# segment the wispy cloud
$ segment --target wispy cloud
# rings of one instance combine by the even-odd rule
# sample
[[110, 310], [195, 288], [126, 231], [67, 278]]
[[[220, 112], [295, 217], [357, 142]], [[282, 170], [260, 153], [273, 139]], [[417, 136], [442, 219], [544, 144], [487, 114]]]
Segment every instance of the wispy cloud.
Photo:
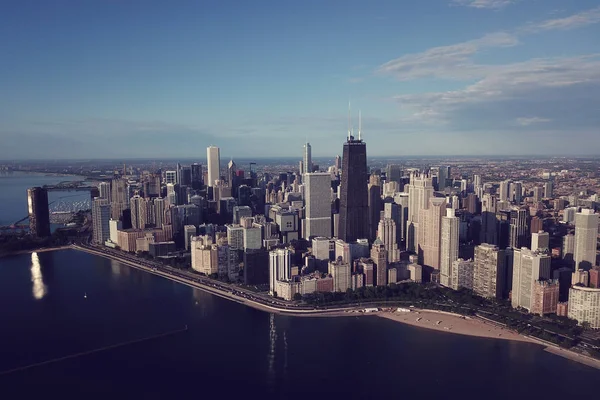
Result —
[[600, 7], [592, 8], [567, 17], [550, 19], [537, 23], [532, 23], [526, 26], [522, 30], [525, 32], [539, 32], [553, 30], [568, 30], [582, 27], [600, 22]]
[[[534, 59], [527, 61], [503, 65], [481, 66], [480, 71], [485, 71], [485, 77], [461, 90], [442, 92], [434, 92], [394, 96], [402, 108], [416, 116], [427, 116], [426, 122], [430, 124], [433, 116], [440, 123], [456, 126], [484, 127], [492, 125], [498, 128], [514, 126], [514, 120], [524, 127], [532, 126], [552, 120], [555, 127], [573, 128], [584, 125], [591, 126], [597, 125], [600, 121], [596, 108], [600, 98], [600, 54], [575, 57]], [[524, 112], [537, 117], [523, 117]]]
[[[404, 55], [388, 62], [376, 69], [376, 73], [391, 76], [400, 81], [410, 81], [425, 78], [432, 78], [469, 82], [464, 88], [458, 90], [405, 94], [393, 97], [416, 130], [428, 130], [434, 125], [447, 132], [506, 132], [501, 135], [510, 135], [518, 131], [534, 132], [543, 127], [545, 133], [549, 127], [557, 137], [569, 130], [581, 132], [581, 136], [594, 137], [600, 122], [600, 115], [597, 111], [597, 105], [600, 101], [600, 54], [590, 54], [577, 56], [537, 58], [518, 62], [486, 64], [477, 61], [481, 53], [495, 49], [517, 45], [525, 35], [543, 31], [572, 29], [600, 22], [600, 7], [562, 18], [556, 18], [529, 25], [511, 32], [500, 32], [489, 34], [477, 39], [449, 45], [431, 48], [420, 53]], [[492, 1], [459, 1], [465, 5], [483, 8], [484, 3], [491, 7]]]
[[516, 2], [516, 0], [453, 0], [451, 4], [469, 7], [473, 8], [486, 9], [499, 9], [509, 5]]
[[481, 38], [452, 45], [436, 47], [421, 53], [405, 55], [390, 61], [380, 66], [376, 71], [381, 74], [390, 74], [400, 80], [409, 80], [418, 78], [433, 77], [452, 79], [471, 79], [477, 72], [478, 66], [472, 62], [471, 57], [478, 52], [487, 48], [508, 47], [518, 44], [518, 38], [512, 34], [501, 32], [486, 35]]
[[548, 118], [532, 117], [520, 117], [518, 118], [517, 119], [517, 123], [524, 126], [528, 126], [533, 124], [537, 124], [551, 122], [552, 120]]

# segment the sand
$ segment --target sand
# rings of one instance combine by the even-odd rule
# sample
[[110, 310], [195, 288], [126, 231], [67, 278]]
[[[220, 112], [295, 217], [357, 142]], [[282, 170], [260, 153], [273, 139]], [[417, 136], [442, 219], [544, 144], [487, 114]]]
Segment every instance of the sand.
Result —
[[534, 341], [513, 331], [501, 327], [474, 317], [465, 317], [455, 314], [430, 310], [417, 310], [410, 312], [377, 312], [378, 316], [413, 326], [450, 333], [489, 338], [520, 341], [534, 343]]

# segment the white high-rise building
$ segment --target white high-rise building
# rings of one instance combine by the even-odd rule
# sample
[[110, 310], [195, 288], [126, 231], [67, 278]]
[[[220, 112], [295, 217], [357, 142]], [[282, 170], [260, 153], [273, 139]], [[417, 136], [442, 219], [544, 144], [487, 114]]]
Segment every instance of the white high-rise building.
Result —
[[177, 183], [177, 172], [176, 170], [173, 170], [169, 171], [165, 171], [165, 184], [173, 184], [173, 185]]
[[111, 197], [110, 188], [110, 183], [106, 182], [100, 182], [98, 186], [99, 192], [99, 198], [103, 199], [108, 200], [110, 201]]
[[316, 237], [312, 239], [312, 253], [317, 260], [330, 260], [330, 254], [335, 252], [335, 240], [327, 237]]
[[532, 233], [532, 238], [531, 251], [544, 251], [549, 250], [549, 233], [547, 232], [541, 231], [536, 233]]
[[444, 197], [429, 198], [429, 208], [420, 210], [417, 249], [419, 257], [419, 264], [431, 267], [437, 270], [440, 270], [440, 252], [441, 226], [442, 218], [446, 213], [446, 202]]
[[510, 184], [511, 188], [511, 191], [512, 199], [515, 203], [520, 204], [522, 200], [522, 193], [523, 191], [522, 182], [514, 182]]
[[95, 243], [104, 244], [110, 237], [110, 227], [109, 223], [111, 215], [111, 209], [108, 199], [97, 197], [93, 199], [92, 208], [92, 217], [93, 239]]
[[165, 216], [165, 211], [167, 203], [166, 203], [165, 199], [158, 197], [160, 198], [155, 198], [153, 202], [154, 206], [154, 212], [155, 224], [157, 228], [161, 228], [165, 223], [166, 225]]
[[499, 200], [502, 201], [509, 201], [511, 200], [510, 189], [511, 182], [510, 180], [507, 180], [500, 182], [499, 196]]
[[452, 270], [454, 263], [458, 258], [459, 246], [459, 228], [460, 222], [458, 217], [456, 217], [454, 209], [450, 208], [446, 209], [447, 215], [442, 217], [441, 230], [440, 280], [441, 284], [447, 287], [452, 287], [453, 285], [452, 278], [454, 275]]
[[596, 329], [600, 328], [600, 289], [594, 288], [590, 288], [579, 286], [573, 286], [569, 289], [568, 314], [568, 318], [577, 320], [580, 324], [587, 322], [592, 329]]
[[276, 281], [286, 281], [291, 279], [292, 255], [289, 249], [277, 249], [269, 252], [269, 272], [270, 290], [270, 294], [273, 295]]
[[513, 250], [513, 266], [512, 289], [511, 301], [514, 308], [520, 307], [530, 311], [532, 306], [532, 300], [533, 288], [536, 281], [550, 278], [551, 264], [551, 256], [523, 248]]
[[333, 292], [346, 292], [347, 288], [351, 288], [351, 275], [350, 264], [340, 259], [329, 262], [328, 268], [328, 272], [332, 275], [333, 279]]
[[167, 197], [166, 197], [168, 205], [173, 205], [173, 206], [177, 205], [177, 194], [175, 190], [175, 185], [171, 183], [167, 183], [169, 184], [166, 184], [167, 193]]
[[599, 214], [595, 213], [590, 209], [582, 209], [581, 212], [575, 214], [575, 250], [574, 254], [575, 266], [576, 269], [581, 269], [588, 270], [596, 265], [596, 251], [598, 231], [599, 221]]
[[544, 197], [549, 199], [553, 198], [553, 182], [551, 181], [549, 181], [544, 183]]
[[304, 146], [303, 163], [303, 168], [302, 172], [303, 174], [312, 173], [312, 164], [311, 147], [310, 143], [307, 142]]
[[253, 249], [260, 249], [262, 246], [262, 229], [258, 226], [251, 226], [249, 227], [243, 227], [243, 240], [244, 250]]
[[235, 224], [233, 225], [227, 225], [227, 238], [229, 246], [233, 249], [240, 250], [244, 250], [244, 228], [239, 225]]
[[397, 243], [397, 228], [396, 224], [394, 220], [390, 218], [384, 218], [379, 221], [378, 227], [378, 237], [383, 243], [387, 252], [387, 259], [388, 263], [400, 262], [400, 252]]
[[122, 221], [111, 219], [109, 221], [109, 229], [110, 233], [109, 238], [112, 243], [117, 244], [118, 242], [118, 233], [122, 228]]
[[406, 238], [407, 229], [406, 228], [408, 222], [409, 212], [408, 214], [409, 201], [409, 197], [408, 193], [401, 192], [394, 195], [394, 203], [398, 204], [399, 224], [399, 231], [400, 233], [398, 238], [396, 239], [404, 241]]
[[468, 289], [473, 290], [474, 280], [474, 268], [475, 268], [473, 260], [466, 260], [459, 258], [453, 262], [452, 269], [451, 289], [457, 290], [464, 287]]
[[332, 225], [331, 218], [332, 214], [331, 205], [331, 175], [328, 173], [307, 173], [303, 176], [305, 188], [306, 211], [305, 228], [303, 234], [304, 238], [308, 240], [313, 237], [332, 237], [331, 227]]
[[576, 207], [568, 207], [563, 210], [563, 217], [562, 221], [565, 223], [574, 223], [575, 219], [575, 215], [577, 212], [578, 208]]
[[191, 238], [191, 265], [194, 270], [209, 276], [209, 275], [218, 273], [218, 247], [209, 236], [195, 236]]
[[208, 180], [207, 185], [211, 187], [215, 187], [215, 181], [220, 180], [220, 149], [215, 146], [209, 146], [207, 149], [207, 160]]
[[414, 171], [410, 176], [410, 182], [408, 185], [408, 193], [409, 197], [407, 231], [406, 236], [407, 246], [407, 250], [412, 251], [416, 251], [419, 226], [419, 218], [421, 210], [426, 210], [429, 206], [429, 200], [433, 195], [434, 189], [431, 177], [425, 174], [418, 174]]
[[505, 287], [505, 278], [506, 268], [505, 251], [500, 249], [496, 246], [484, 243], [476, 247], [475, 251], [473, 277], [473, 291], [480, 296], [488, 298], [502, 298]]
[[147, 221], [146, 202], [144, 198], [138, 195], [134, 195], [130, 200], [131, 218], [132, 224], [132, 228], [140, 230], [145, 228]]

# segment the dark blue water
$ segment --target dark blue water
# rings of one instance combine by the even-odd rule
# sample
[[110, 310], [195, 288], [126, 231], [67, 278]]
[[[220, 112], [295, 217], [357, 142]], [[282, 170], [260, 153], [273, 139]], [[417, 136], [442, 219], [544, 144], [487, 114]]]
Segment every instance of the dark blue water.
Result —
[[467, 337], [415, 328], [373, 316], [330, 318], [312, 318], [276, 316], [249, 308], [96, 256], [69, 250], [11, 257], [0, 260], [0, 371], [181, 328], [187, 323], [190, 329], [186, 332], [0, 376], [0, 398], [31, 398], [35, 396], [57, 398], [106, 395], [115, 398], [171, 398], [182, 395], [204, 398], [328, 398], [440, 398], [507, 399], [572, 396], [575, 384], [578, 398], [598, 393], [594, 384], [600, 376], [597, 370], [550, 354], [533, 344]]

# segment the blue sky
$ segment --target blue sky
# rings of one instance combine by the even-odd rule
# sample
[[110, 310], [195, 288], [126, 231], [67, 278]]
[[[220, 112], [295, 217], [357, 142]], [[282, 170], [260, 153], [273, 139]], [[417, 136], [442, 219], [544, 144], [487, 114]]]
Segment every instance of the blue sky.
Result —
[[362, 110], [363, 134], [370, 156], [534, 154], [597, 154], [600, 150], [600, 0], [475, 0], [363, 1], [348, 0], [164, 1], [93, 0], [3, 1], [0, 7], [0, 159], [40, 158], [205, 157], [205, 146], [218, 145], [225, 156], [301, 156], [303, 141], [310, 140], [315, 157], [340, 154], [347, 129], [347, 102], [351, 99], [353, 123], [356, 131], [358, 110]]

